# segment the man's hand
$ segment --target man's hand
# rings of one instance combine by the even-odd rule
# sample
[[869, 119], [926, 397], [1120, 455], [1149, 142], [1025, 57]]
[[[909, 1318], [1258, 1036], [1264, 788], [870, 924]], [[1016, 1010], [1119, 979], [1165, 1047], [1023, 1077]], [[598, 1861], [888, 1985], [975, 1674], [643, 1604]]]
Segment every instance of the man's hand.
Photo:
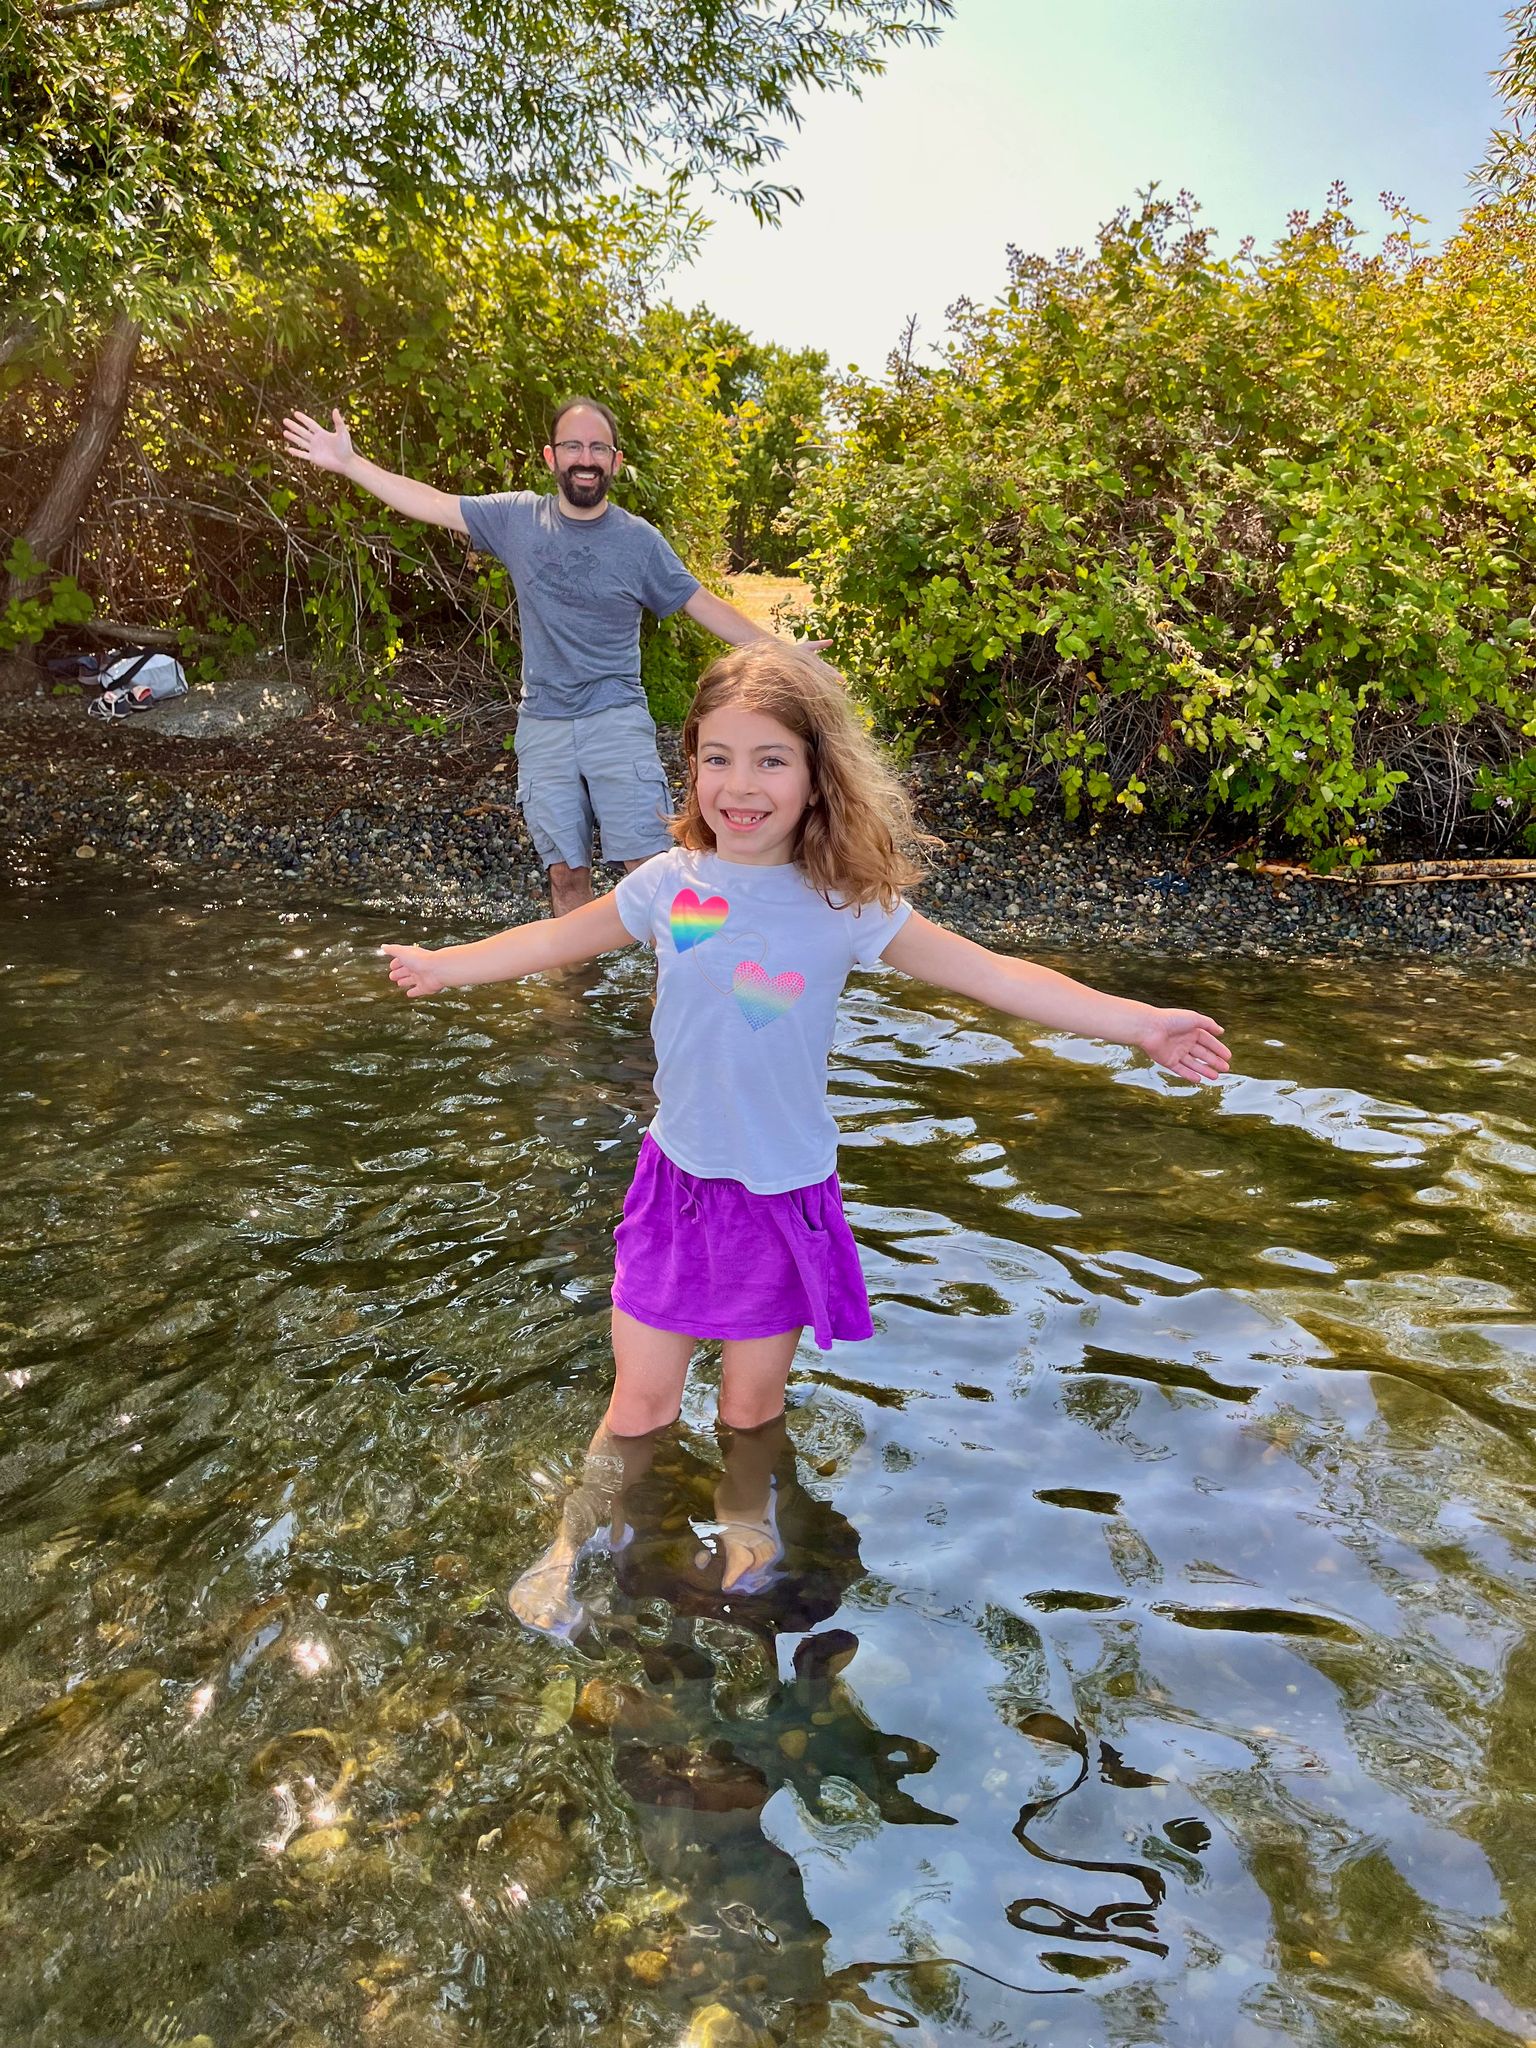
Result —
[[1197, 1081], [1214, 1081], [1230, 1067], [1232, 1057], [1222, 1041], [1222, 1027], [1209, 1017], [1197, 1012], [1173, 1009], [1155, 1009], [1139, 1034], [1136, 1042], [1155, 1062], [1182, 1078]]
[[[752, 641], [783, 639], [768, 628], [759, 625], [723, 598], [701, 586], [682, 608], [705, 630], [732, 645], [741, 645]], [[832, 643], [824, 640], [797, 640], [790, 643], [808, 652], [817, 653]]]
[[302, 411], [286, 417], [283, 424], [286, 447], [291, 454], [324, 471], [338, 472], [407, 518], [442, 527], [462, 535], [468, 534], [460, 498], [423, 482], [389, 472], [354, 451], [350, 433], [338, 408], [332, 410], [333, 429], [328, 429]]
[[334, 430], [328, 430], [302, 411], [284, 418], [283, 426], [285, 443], [290, 453], [323, 470], [341, 472], [353, 458], [354, 450], [349, 431], [339, 409], [333, 409]]
[[413, 945], [386, 944], [379, 950], [390, 957], [389, 977], [410, 998], [434, 995], [453, 985], [436, 964], [433, 950]]

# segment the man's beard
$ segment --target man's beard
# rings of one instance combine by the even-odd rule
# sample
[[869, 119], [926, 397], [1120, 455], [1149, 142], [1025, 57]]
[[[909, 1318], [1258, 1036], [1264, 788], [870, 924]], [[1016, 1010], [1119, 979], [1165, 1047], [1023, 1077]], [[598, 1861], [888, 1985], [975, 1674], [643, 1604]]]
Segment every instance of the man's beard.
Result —
[[598, 468], [588, 475], [578, 479], [574, 472], [583, 466], [574, 464], [557, 473], [560, 489], [571, 504], [582, 509], [589, 509], [600, 504], [608, 493], [612, 482], [611, 474]]

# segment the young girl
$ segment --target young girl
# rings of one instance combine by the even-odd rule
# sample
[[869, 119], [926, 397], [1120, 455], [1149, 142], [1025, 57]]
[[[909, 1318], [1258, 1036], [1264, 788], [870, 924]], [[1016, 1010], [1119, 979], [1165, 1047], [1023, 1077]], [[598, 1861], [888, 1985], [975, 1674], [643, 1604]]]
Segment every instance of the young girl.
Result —
[[[877, 962], [1035, 1023], [1135, 1046], [1181, 1078], [1214, 1080], [1230, 1064], [1219, 1026], [1209, 1016], [1112, 997], [1031, 962], [995, 953], [929, 921], [900, 894], [920, 873], [902, 850], [914, 837], [908, 800], [861, 724], [838, 674], [807, 652], [767, 640], [732, 650], [706, 670], [683, 729], [689, 791], [671, 831], [677, 846], [628, 874], [614, 892], [564, 915], [453, 948], [388, 945], [391, 978], [411, 997], [561, 968], [631, 943], [656, 948], [657, 1114], [645, 1138], [617, 1232], [612, 1324], [616, 1379], [606, 1416], [553, 1546], [512, 1591], [513, 1610], [533, 1625], [570, 1631], [584, 1618], [570, 1595], [581, 1547], [595, 1536], [614, 1496], [647, 1463], [653, 1434], [676, 1420], [691, 1356], [701, 1340], [722, 1343], [721, 1422], [734, 1435], [776, 1424], [801, 1330], [809, 1325], [819, 1346], [872, 1336], [868, 1301], [835, 1170], [837, 1131], [826, 1102], [827, 1064], [840, 994], [850, 970]], [[780, 1554], [769, 1487], [737, 1484], [728, 1473], [718, 1505], [726, 1591], [749, 1593], [764, 1582]]]

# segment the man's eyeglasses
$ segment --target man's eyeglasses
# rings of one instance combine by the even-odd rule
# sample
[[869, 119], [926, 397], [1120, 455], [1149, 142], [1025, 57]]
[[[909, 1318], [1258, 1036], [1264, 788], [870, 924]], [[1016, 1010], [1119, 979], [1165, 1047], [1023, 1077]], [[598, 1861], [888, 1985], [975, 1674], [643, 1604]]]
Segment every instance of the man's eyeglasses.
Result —
[[579, 440], [562, 440], [554, 443], [555, 452], [568, 460], [578, 458], [585, 454], [598, 461], [606, 461], [617, 453], [615, 446], [607, 441], [584, 443]]

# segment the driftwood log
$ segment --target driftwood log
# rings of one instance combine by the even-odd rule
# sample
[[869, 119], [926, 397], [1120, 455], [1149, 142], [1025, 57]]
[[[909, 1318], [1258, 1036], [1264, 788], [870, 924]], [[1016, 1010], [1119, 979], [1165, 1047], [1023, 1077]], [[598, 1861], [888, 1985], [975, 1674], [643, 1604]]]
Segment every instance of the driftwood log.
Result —
[[1257, 863], [1257, 872], [1277, 879], [1307, 881], [1356, 886], [1394, 886], [1418, 883], [1536, 880], [1536, 858], [1438, 859], [1378, 864], [1372, 867], [1321, 872], [1303, 863], [1265, 861]]
[[80, 624], [79, 630], [106, 644], [131, 644], [174, 651], [189, 643], [196, 645], [215, 645], [215, 635], [187, 629], [175, 631], [138, 625], [131, 622], [92, 618]]

